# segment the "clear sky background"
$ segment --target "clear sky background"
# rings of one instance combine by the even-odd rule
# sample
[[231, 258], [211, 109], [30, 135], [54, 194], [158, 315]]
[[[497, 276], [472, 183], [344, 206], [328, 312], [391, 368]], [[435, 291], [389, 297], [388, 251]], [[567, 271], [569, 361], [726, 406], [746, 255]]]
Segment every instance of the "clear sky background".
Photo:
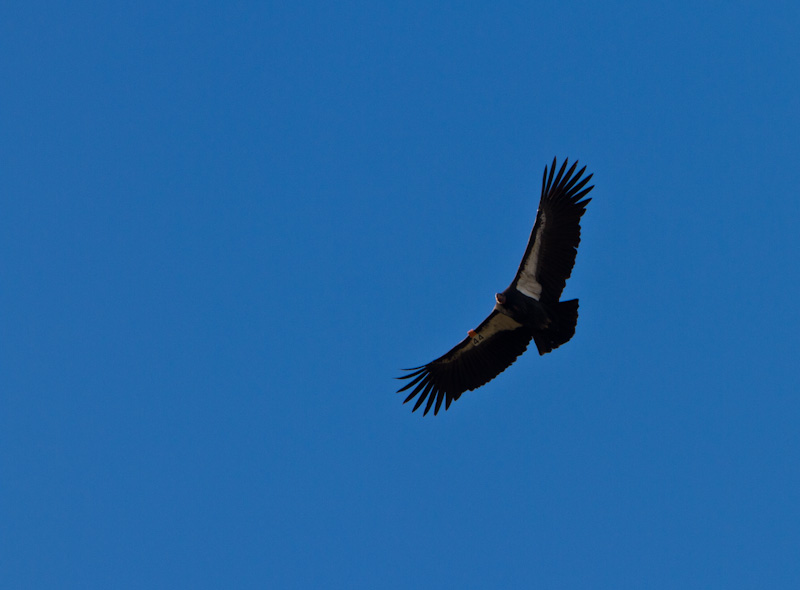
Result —
[[[800, 182], [800, 4], [785, 2], [44, 2], [3, 2], [0, 20], [0, 586], [7, 588], [800, 588], [800, 417], [798, 189]], [[531, 350], [500, 377], [435, 416], [412, 412], [395, 391], [401, 368], [423, 364], [446, 352], [482, 320], [515, 273], [535, 216], [543, 167], [556, 156], [585, 163], [595, 182], [575, 269], [564, 295], [582, 301], [576, 335], [567, 345], [542, 358]]]

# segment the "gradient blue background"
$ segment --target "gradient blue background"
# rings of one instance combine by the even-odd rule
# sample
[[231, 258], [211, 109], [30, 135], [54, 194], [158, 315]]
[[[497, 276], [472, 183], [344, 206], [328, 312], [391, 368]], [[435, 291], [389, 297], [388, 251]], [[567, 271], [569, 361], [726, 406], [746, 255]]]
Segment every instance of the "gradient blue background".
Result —
[[[7, 588], [800, 588], [800, 420], [798, 189], [800, 182], [800, 5], [796, 2], [464, 2], [35, 2], [5, 2], [0, 10], [0, 517], [0, 583]], [[445, 352], [483, 319], [517, 268], [535, 216], [543, 167], [555, 156], [581, 159], [596, 176], [578, 260], [564, 296], [581, 298], [579, 329], [570, 344], [542, 358], [530, 351], [490, 385], [464, 396], [439, 417], [415, 415], [395, 392], [400, 368], [422, 364]]]

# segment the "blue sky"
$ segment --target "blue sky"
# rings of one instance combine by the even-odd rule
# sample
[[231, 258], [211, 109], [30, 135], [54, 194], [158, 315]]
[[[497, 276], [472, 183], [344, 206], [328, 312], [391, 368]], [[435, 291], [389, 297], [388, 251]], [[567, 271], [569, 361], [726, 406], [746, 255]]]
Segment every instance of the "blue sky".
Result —
[[[800, 588], [800, 369], [798, 339], [800, 132], [800, 9], [796, 2], [187, 3], [17, 2], [0, 7], [0, 186], [0, 517], [0, 579], [6, 588], [522, 588]], [[412, 413], [395, 391], [400, 370], [441, 356], [482, 320], [514, 275], [535, 217], [543, 168], [553, 157], [579, 159], [595, 177], [576, 265], [563, 296], [581, 298], [578, 332], [569, 344], [541, 358], [531, 350], [500, 377], [435, 416]]]

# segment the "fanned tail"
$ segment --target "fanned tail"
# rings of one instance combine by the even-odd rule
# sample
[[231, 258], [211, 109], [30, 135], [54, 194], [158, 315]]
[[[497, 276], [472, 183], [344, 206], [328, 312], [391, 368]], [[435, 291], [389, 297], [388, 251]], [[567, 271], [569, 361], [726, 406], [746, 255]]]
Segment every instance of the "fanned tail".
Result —
[[577, 322], [579, 302], [577, 299], [557, 303], [554, 310], [551, 310], [552, 316], [552, 324], [548, 329], [535, 332], [533, 338], [541, 356], [564, 344], [570, 340], [575, 332]]

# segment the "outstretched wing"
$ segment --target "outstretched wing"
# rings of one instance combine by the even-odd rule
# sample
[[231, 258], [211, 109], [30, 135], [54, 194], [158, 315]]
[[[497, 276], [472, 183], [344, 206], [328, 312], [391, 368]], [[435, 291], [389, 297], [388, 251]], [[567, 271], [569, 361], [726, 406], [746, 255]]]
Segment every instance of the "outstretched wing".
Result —
[[565, 173], [568, 160], [565, 160], [554, 181], [556, 162], [555, 157], [550, 171], [545, 167], [543, 179], [542, 194], [534, 226], [525, 252], [512, 286], [526, 295], [538, 300], [550, 302], [558, 301], [573, 268], [580, 239], [580, 220], [591, 198], [582, 199], [594, 187], [583, 188], [591, 178], [591, 174], [581, 179], [585, 167], [574, 173], [578, 161]]
[[405, 404], [419, 394], [419, 397], [412, 411], [416, 411], [427, 398], [427, 404], [423, 413], [428, 414], [435, 400], [434, 415], [438, 412], [444, 400], [446, 408], [465, 391], [476, 389], [497, 376], [514, 362], [526, 349], [532, 337], [531, 331], [508, 316], [494, 310], [487, 318], [460, 343], [443, 356], [425, 365], [407, 370], [411, 372], [399, 378], [412, 380], [397, 392], [413, 389], [404, 402]]

